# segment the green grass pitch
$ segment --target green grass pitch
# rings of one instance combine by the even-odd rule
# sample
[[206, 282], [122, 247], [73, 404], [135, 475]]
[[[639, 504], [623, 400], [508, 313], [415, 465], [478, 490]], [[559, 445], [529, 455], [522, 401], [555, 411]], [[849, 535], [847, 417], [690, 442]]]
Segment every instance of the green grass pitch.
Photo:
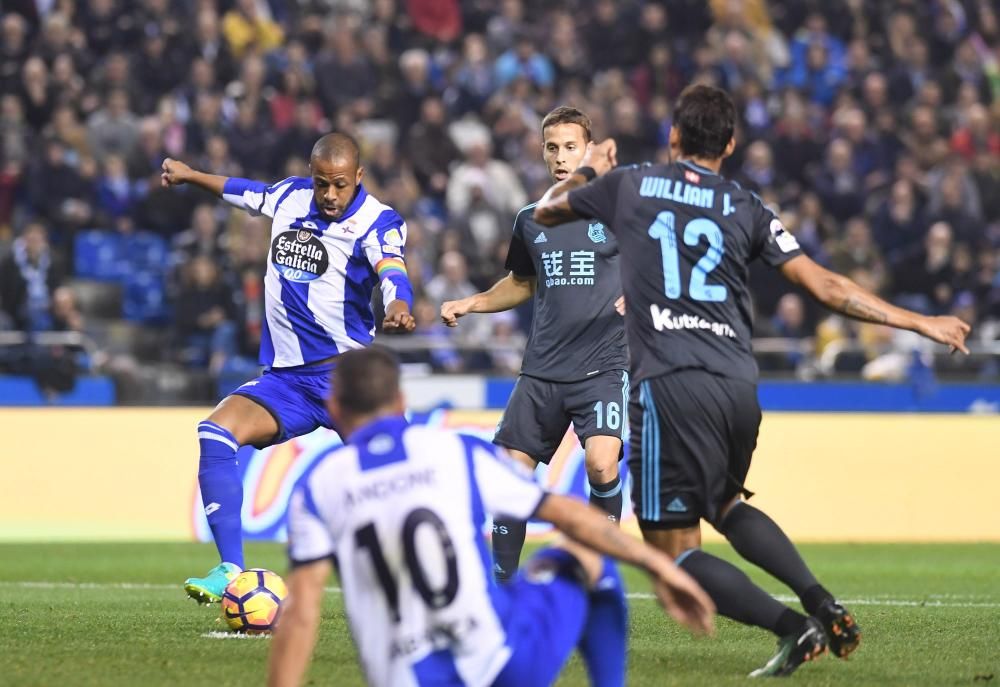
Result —
[[[187, 600], [179, 583], [189, 575], [201, 573], [213, 564], [214, 550], [206, 544], [4, 544], [0, 549], [0, 686], [211, 686], [263, 684], [269, 640], [219, 638], [218, 606], [200, 607]], [[847, 601], [863, 629], [863, 643], [847, 662], [828, 656], [802, 667], [791, 679], [806, 685], [1000, 685], [1000, 545], [843, 545], [803, 545], [803, 554], [826, 585]], [[768, 634], [720, 619], [715, 639], [693, 639], [664, 617], [655, 603], [641, 595], [649, 589], [641, 574], [627, 569], [631, 614], [629, 677], [630, 685], [738, 685], [771, 655], [775, 644]], [[348, 687], [363, 684], [345, 622], [341, 596], [333, 590], [326, 597], [321, 633], [308, 684]], [[248, 561], [255, 566], [286, 570], [280, 545], [253, 544], [248, 547]], [[558, 684], [564, 686], [587, 684], [579, 659], [572, 658]], [[763, 575], [749, 571], [774, 594], [789, 593]], [[708, 548], [732, 559], [727, 547]]]

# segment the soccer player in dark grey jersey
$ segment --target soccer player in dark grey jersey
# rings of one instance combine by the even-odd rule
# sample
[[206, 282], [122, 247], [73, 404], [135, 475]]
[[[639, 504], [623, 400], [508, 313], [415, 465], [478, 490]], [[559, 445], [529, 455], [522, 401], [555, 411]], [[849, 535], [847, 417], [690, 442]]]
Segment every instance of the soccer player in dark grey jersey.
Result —
[[[752, 324], [747, 281], [749, 263], [759, 258], [828, 307], [849, 317], [910, 330], [967, 353], [964, 342], [970, 326], [955, 317], [927, 317], [890, 305], [844, 277], [819, 266], [802, 253], [795, 239], [759, 198], [718, 175], [721, 163], [734, 149], [735, 108], [727, 93], [704, 85], [686, 88], [676, 107], [670, 142], [675, 163], [615, 168], [614, 141], [593, 145], [575, 173], [549, 190], [535, 208], [534, 219], [551, 227], [579, 217], [595, 217], [613, 229], [619, 242], [632, 374], [630, 473], [634, 476], [632, 499], [645, 539], [675, 558], [711, 595], [720, 613], [741, 622], [769, 629], [779, 636], [779, 652], [753, 675], [786, 675], [828, 648], [843, 658], [857, 647], [861, 634], [853, 618], [815, 578], [784, 533], [767, 515], [741, 500], [761, 417], [756, 392], [757, 370], [751, 351]], [[702, 517], [722, 533], [743, 556], [794, 589], [809, 616], [802, 615], [772, 598], [733, 565], [700, 550]]]
[[[539, 462], [549, 463], [571, 423], [584, 447], [592, 503], [618, 521], [622, 506], [621, 483], [618, 472], [629, 392], [628, 359], [623, 319], [616, 306], [621, 296], [617, 246], [614, 236], [600, 220], [577, 219], [552, 232], [533, 221], [530, 204], [516, 216], [506, 264], [509, 274], [487, 291], [441, 305], [441, 318], [449, 326], [456, 326], [459, 318], [469, 313], [490, 313], [511, 309], [535, 295], [534, 319], [520, 375], [493, 442], [507, 448], [518, 460], [533, 469]], [[565, 179], [580, 163], [591, 139], [590, 119], [576, 108], [558, 107], [542, 121], [543, 157], [554, 181]], [[497, 579], [507, 579], [515, 573], [525, 538], [526, 522], [500, 519], [494, 523], [493, 546]]]

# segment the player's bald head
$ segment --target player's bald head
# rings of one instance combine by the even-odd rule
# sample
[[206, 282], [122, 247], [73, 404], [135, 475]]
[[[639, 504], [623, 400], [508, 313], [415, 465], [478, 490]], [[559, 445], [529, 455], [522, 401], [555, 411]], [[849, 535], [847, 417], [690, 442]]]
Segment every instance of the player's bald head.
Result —
[[347, 163], [356, 168], [360, 165], [360, 154], [358, 145], [352, 137], [343, 133], [335, 132], [323, 136], [315, 143], [309, 160], [313, 163], [317, 162], [336, 163]]

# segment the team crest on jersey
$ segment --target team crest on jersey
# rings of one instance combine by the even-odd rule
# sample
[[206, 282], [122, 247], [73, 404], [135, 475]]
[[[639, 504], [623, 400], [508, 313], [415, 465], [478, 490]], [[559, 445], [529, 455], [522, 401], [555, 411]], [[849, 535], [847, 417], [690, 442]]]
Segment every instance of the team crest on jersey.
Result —
[[686, 180], [691, 183], [698, 184], [700, 183], [700, 175], [690, 170], [686, 170], [684, 174]]
[[329, 266], [329, 257], [326, 249], [321, 240], [305, 227], [280, 233], [273, 239], [271, 247], [271, 260], [273, 265], [286, 280], [301, 283], [311, 282], [324, 274]]
[[588, 237], [595, 243], [603, 243], [607, 240], [603, 224], [599, 222], [595, 223], [590, 223], [588, 229]]

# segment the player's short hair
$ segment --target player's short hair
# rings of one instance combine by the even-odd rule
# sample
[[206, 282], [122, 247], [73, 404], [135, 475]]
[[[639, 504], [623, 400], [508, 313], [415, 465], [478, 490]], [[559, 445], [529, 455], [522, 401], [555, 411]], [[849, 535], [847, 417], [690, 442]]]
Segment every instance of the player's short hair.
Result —
[[309, 160], [322, 160], [327, 161], [338, 160], [347, 160], [352, 162], [356, 168], [360, 163], [360, 151], [357, 142], [350, 135], [339, 132], [334, 132], [323, 136], [315, 142]]
[[348, 351], [337, 357], [333, 374], [333, 395], [343, 410], [357, 415], [370, 414], [391, 403], [395, 400], [400, 391], [400, 368], [396, 356], [386, 348], [377, 345], [366, 348]]
[[678, 128], [681, 152], [685, 155], [715, 159], [721, 158], [734, 133], [736, 118], [735, 106], [729, 95], [721, 89], [703, 84], [696, 84], [683, 89], [675, 108], [673, 126]]
[[568, 106], [559, 106], [554, 109], [545, 116], [540, 127], [544, 135], [545, 129], [551, 126], [561, 124], [577, 124], [583, 129], [586, 142], [592, 141], [592, 122], [588, 115], [576, 108]]

